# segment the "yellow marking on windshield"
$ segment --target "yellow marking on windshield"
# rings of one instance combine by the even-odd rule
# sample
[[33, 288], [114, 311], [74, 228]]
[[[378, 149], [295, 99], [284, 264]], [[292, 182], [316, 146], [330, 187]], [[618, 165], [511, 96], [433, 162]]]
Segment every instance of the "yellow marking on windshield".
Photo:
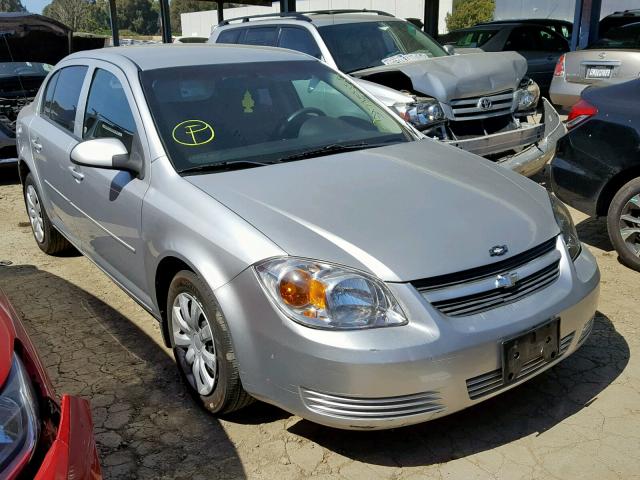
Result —
[[201, 120], [196, 120], [192, 119], [181, 122], [175, 126], [172, 132], [172, 136], [175, 142], [185, 146], [195, 147], [209, 143], [214, 139], [215, 135], [213, 127], [207, 123]]
[[246, 90], [243, 97], [242, 101], [242, 105], [244, 109], [244, 113], [253, 113], [253, 109], [255, 105], [255, 102], [251, 94], [248, 90]]

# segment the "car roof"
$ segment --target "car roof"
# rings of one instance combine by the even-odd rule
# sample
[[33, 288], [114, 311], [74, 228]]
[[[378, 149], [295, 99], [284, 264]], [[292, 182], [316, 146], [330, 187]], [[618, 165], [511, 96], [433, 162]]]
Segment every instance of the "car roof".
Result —
[[319, 14], [309, 13], [308, 16], [316, 26], [321, 26], [337, 24], [357, 23], [368, 22], [393, 21], [405, 21], [390, 15], [384, 15], [354, 12], [352, 13], [328, 14]]
[[619, 17], [627, 17], [640, 16], [640, 9], [628, 9], [630, 10], [618, 11], [611, 14], [604, 18]]
[[542, 24], [540, 25], [549, 24], [557, 24], [572, 25], [572, 22], [565, 20], [560, 19], [542, 18], [533, 18], [529, 19], [507, 19], [495, 20], [486, 22], [482, 22], [477, 25], [507, 24]]
[[350, 10], [328, 11], [306, 11], [287, 13], [278, 13], [259, 15], [231, 18], [220, 23], [218, 27], [222, 28], [227, 27], [245, 27], [251, 24], [258, 24], [263, 21], [267, 24], [275, 24], [295, 22], [311, 23], [317, 27], [338, 24], [360, 23], [386, 21], [397, 21], [404, 22], [406, 21], [384, 12], [368, 10]]
[[173, 67], [203, 65], [279, 61], [308, 61], [313, 58], [305, 54], [289, 50], [271, 47], [261, 47], [242, 45], [216, 44], [176, 44], [164, 44], [116, 47], [78, 52], [65, 58], [70, 59], [94, 59], [107, 61], [111, 63], [118, 64], [123, 61], [129, 61], [136, 65], [140, 70], [149, 70]]

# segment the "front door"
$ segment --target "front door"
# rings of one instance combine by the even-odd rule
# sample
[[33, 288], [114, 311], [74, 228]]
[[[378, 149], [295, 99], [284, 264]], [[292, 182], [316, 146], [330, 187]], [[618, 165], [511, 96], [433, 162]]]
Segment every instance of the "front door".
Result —
[[[76, 229], [82, 241], [83, 250], [104, 270], [146, 306], [153, 304], [147, 294], [149, 290], [146, 281], [141, 223], [142, 203], [148, 187], [148, 171], [138, 174], [126, 171], [80, 166], [76, 166], [80, 179], [72, 200], [83, 214], [78, 221]], [[130, 155], [140, 156], [144, 159], [148, 150], [141, 121], [126, 77], [117, 67], [95, 61], [90, 72], [91, 80], [83, 110], [81, 132], [82, 140], [105, 138], [117, 138], [124, 144]]]

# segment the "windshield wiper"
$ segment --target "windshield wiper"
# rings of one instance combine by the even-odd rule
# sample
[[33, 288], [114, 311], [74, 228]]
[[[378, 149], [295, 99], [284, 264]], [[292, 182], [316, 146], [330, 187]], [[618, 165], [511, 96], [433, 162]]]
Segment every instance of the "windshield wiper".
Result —
[[203, 173], [207, 172], [226, 171], [243, 169], [269, 165], [269, 163], [245, 160], [236, 160], [232, 161], [229, 161], [203, 165], [181, 169], [178, 173], [182, 175], [189, 175]]
[[338, 153], [378, 147], [390, 144], [385, 142], [379, 143], [373, 143], [359, 142], [361, 143], [347, 144], [333, 144], [324, 146], [320, 148], [307, 150], [298, 153], [283, 157], [273, 162], [275, 163], [280, 163], [318, 157]]

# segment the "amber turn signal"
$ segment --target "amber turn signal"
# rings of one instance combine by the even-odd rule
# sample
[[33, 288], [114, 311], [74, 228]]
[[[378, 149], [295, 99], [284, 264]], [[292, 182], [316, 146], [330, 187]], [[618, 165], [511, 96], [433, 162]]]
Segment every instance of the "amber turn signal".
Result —
[[295, 269], [289, 271], [282, 276], [279, 283], [279, 292], [283, 301], [289, 305], [296, 308], [302, 308], [308, 306], [312, 306], [318, 309], [322, 309], [326, 308], [326, 289], [323, 283], [312, 277], [310, 273], [300, 269]]

